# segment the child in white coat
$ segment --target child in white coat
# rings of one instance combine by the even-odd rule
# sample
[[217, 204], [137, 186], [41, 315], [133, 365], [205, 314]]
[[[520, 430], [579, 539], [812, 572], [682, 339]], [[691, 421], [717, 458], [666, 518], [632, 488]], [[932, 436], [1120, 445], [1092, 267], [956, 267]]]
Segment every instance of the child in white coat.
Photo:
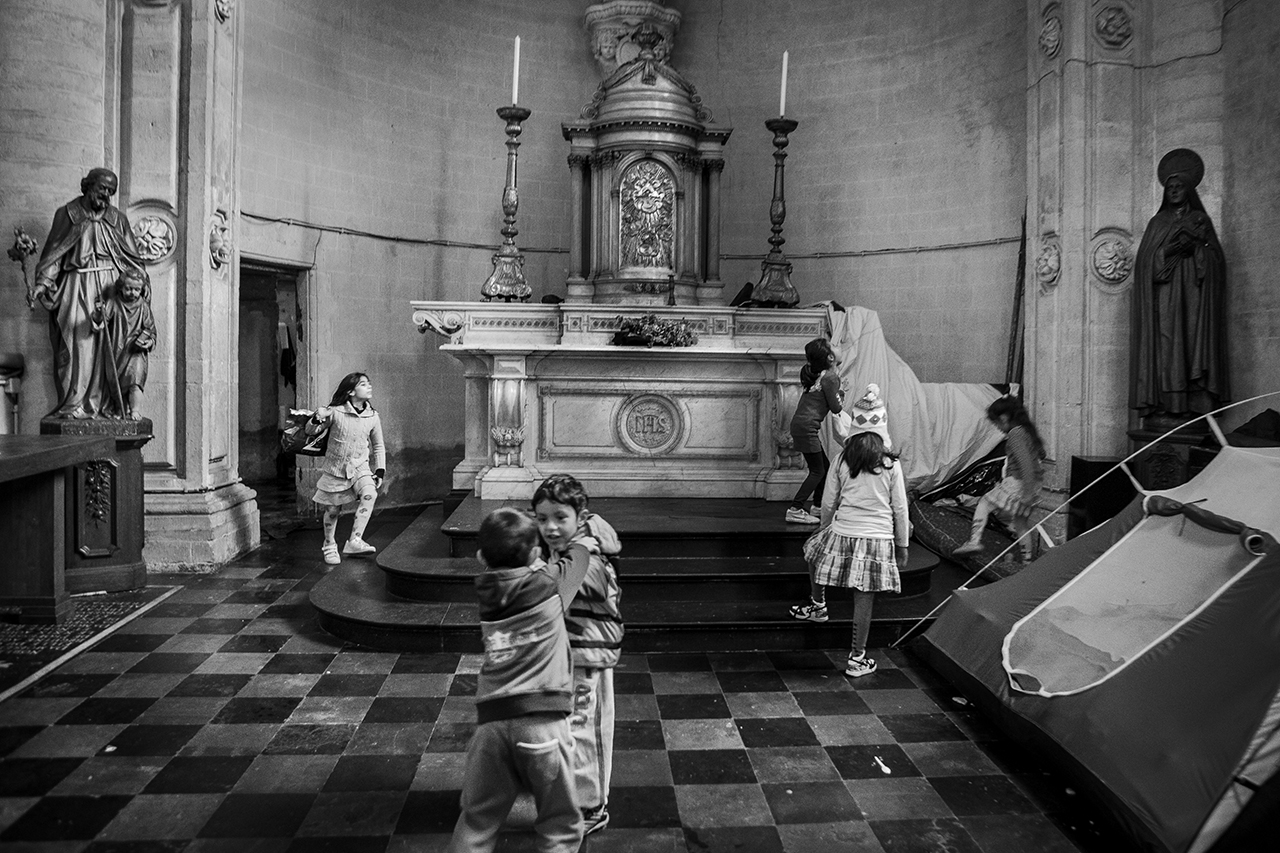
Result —
[[320, 467], [321, 474], [312, 500], [325, 507], [323, 519], [324, 540], [322, 551], [325, 564], [335, 565], [340, 562], [336, 541], [337, 521], [344, 506], [354, 502], [356, 506], [351, 534], [343, 549], [344, 554], [358, 556], [375, 554], [377, 550], [362, 539], [385, 476], [385, 451], [379, 415], [370, 404], [373, 388], [368, 376], [360, 371], [344, 376], [335, 391], [330, 404], [317, 410], [308, 426], [308, 433], [316, 434], [328, 423], [329, 434], [326, 452]]

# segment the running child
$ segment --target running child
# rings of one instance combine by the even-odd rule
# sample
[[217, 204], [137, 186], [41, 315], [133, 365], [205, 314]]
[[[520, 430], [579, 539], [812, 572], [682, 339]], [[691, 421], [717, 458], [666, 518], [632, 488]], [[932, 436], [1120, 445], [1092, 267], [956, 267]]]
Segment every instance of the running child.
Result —
[[366, 373], [352, 372], [340, 381], [328, 406], [317, 409], [307, 427], [308, 434], [317, 434], [327, 423], [329, 428], [327, 449], [319, 468], [321, 474], [312, 500], [325, 507], [323, 519], [324, 540], [321, 551], [326, 564], [335, 565], [340, 562], [336, 541], [337, 522], [344, 506], [355, 502], [356, 508], [351, 534], [343, 548], [343, 554], [358, 556], [373, 555], [377, 549], [362, 539], [385, 475], [385, 451], [379, 415], [370, 403], [374, 390]]

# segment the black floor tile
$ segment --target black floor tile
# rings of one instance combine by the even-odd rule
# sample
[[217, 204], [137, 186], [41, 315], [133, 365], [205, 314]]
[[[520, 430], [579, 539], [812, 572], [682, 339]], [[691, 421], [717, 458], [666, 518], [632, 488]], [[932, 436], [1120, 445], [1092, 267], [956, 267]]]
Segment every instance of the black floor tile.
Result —
[[665, 738], [660, 720], [617, 720], [615, 724], [615, 750], [665, 750]]
[[24, 691], [20, 695], [26, 698], [50, 698], [87, 697], [92, 695], [115, 679], [118, 674], [64, 674], [54, 673], [42, 679]]
[[281, 723], [287, 720], [301, 701], [301, 697], [238, 697], [230, 700], [212, 719], [212, 724], [238, 724]]
[[362, 674], [340, 673], [322, 675], [310, 691], [308, 696], [328, 696], [375, 697], [387, 677], [382, 674]]
[[856, 693], [845, 691], [823, 691], [805, 692], [795, 691], [793, 697], [806, 716], [834, 716], [872, 714], [871, 710]]
[[245, 589], [235, 592], [224, 600], [223, 604], [271, 604], [275, 602], [284, 594], [284, 590], [258, 588], [260, 589]]
[[650, 787], [612, 788], [609, 801], [609, 810], [611, 817], [610, 827], [625, 828], [647, 828], [680, 827], [680, 821], [674, 788], [666, 786]]
[[245, 618], [234, 619], [230, 618], [202, 618], [195, 620], [181, 631], [182, 634], [194, 634], [233, 635], [238, 633], [252, 620]]
[[340, 836], [318, 837], [297, 837], [291, 841], [285, 853], [384, 853], [388, 848], [389, 837], [368, 837]]
[[771, 651], [766, 653], [768, 657], [778, 670], [832, 670], [837, 667], [823, 651]]
[[259, 674], [323, 674], [337, 653], [319, 653], [297, 654], [280, 653], [275, 655], [259, 672]]
[[654, 694], [653, 680], [649, 672], [624, 672], [615, 670], [614, 677], [614, 684], [615, 694]]
[[44, 726], [27, 726], [6, 726], [0, 727], [0, 758], [7, 756], [17, 748], [43, 730]]
[[755, 783], [756, 777], [746, 750], [673, 750], [668, 753], [672, 777], [675, 785], [706, 784]]
[[968, 739], [960, 729], [943, 713], [936, 714], [917, 714], [881, 715], [880, 720], [899, 743], [951, 741], [963, 741]]
[[171, 636], [167, 634], [121, 634], [117, 633], [106, 638], [93, 646], [92, 651], [96, 653], [123, 652], [151, 652], [169, 640]]
[[326, 725], [309, 724], [305, 725], [285, 725], [275, 735], [262, 754], [266, 755], [289, 754], [323, 755], [330, 754], [341, 754], [354, 734], [356, 726], [352, 724], [340, 724]]
[[921, 776], [920, 771], [901, 748], [895, 744], [874, 744], [866, 745], [827, 746], [827, 752], [843, 779], [877, 779], [915, 777]]
[[886, 853], [936, 853], [941, 850], [950, 853], [984, 853], [957, 818], [933, 818], [922, 819], [870, 821], [871, 828]]
[[188, 676], [166, 695], [172, 697], [234, 697], [253, 677], [248, 674], [226, 673], [228, 674], [193, 674]]
[[727, 853], [727, 851], [740, 851], [754, 853], [783, 853], [784, 849], [777, 828], [770, 826], [754, 827], [695, 828], [685, 827], [684, 832], [688, 850], [710, 853]]
[[438, 791], [409, 791], [395, 830], [396, 835], [415, 835], [431, 833], [447, 834], [452, 832], [460, 813], [459, 802], [460, 791], [455, 790], [442, 790]]
[[826, 823], [861, 820], [862, 814], [845, 785], [838, 781], [801, 781], [781, 783], [765, 784], [761, 786], [776, 824], [813, 823]]
[[723, 695], [705, 694], [664, 694], [656, 697], [662, 719], [702, 719], [729, 718], [731, 715]]
[[47, 793], [86, 760], [84, 758], [9, 758], [0, 763], [0, 797], [24, 797], [41, 796]]
[[87, 840], [95, 837], [132, 798], [127, 796], [71, 796], [67, 797], [45, 797], [30, 808], [0, 835], [1, 842], [31, 842], [82, 839]]
[[450, 684], [448, 695], [453, 696], [476, 696], [478, 676], [475, 674], [459, 674], [454, 676]]
[[855, 683], [857, 690], [898, 689], [920, 689], [904, 672], [893, 668], [879, 667], [875, 672], [869, 675], [858, 677]]
[[711, 671], [710, 661], [705, 653], [665, 653], [663, 654], [652, 654], [648, 656], [650, 671], [655, 672], [672, 672]]
[[190, 845], [190, 839], [178, 839], [176, 840], [96, 840], [83, 850], [82, 853], [180, 853]]
[[1038, 810], [1025, 795], [1007, 777], [992, 775], [976, 776], [958, 776], [934, 777], [930, 781], [934, 788], [957, 816], [1005, 814], [1022, 814], [1033, 813]]
[[175, 794], [228, 793], [254, 760], [252, 756], [200, 756], [196, 757], [178, 756], [170, 760], [148, 784], [142, 794]]
[[173, 756], [201, 730], [201, 725], [130, 725], [114, 736], [109, 744], [99, 751], [98, 755], [129, 756]]
[[171, 602], [167, 601], [159, 604], [147, 612], [147, 618], [198, 618], [215, 606], [211, 603], [199, 602]]
[[452, 673], [456, 671], [461, 655], [453, 653], [428, 653], [416, 654], [404, 653], [399, 656], [392, 671], [393, 674], [438, 673]]
[[239, 634], [231, 638], [218, 649], [218, 653], [277, 653], [289, 640], [288, 635], [274, 634]]
[[326, 792], [345, 791], [407, 791], [414, 777], [419, 761], [418, 756], [404, 755], [345, 755], [339, 759], [322, 790]]
[[316, 797], [316, 793], [280, 793], [248, 794], [230, 793], [222, 802], [198, 834], [198, 838], [289, 838], [294, 835], [309, 811]]
[[91, 697], [86, 699], [58, 720], [57, 725], [92, 725], [125, 724], [132, 722], [157, 700], [153, 698], [103, 698]]
[[805, 718], [749, 718], [736, 721], [741, 738], [745, 746], [749, 748], [818, 746], [819, 742]]
[[724, 693], [752, 692], [782, 692], [788, 690], [786, 685], [776, 671], [720, 671], [715, 674]]
[[205, 661], [211, 655], [207, 653], [188, 653], [154, 652], [149, 654], [127, 671], [131, 673], [191, 673]]
[[434, 753], [465, 752], [476, 727], [474, 723], [436, 723], [432, 731], [427, 751]]
[[443, 705], [443, 699], [407, 697], [376, 697], [363, 719], [362, 723], [430, 723], [435, 722]]

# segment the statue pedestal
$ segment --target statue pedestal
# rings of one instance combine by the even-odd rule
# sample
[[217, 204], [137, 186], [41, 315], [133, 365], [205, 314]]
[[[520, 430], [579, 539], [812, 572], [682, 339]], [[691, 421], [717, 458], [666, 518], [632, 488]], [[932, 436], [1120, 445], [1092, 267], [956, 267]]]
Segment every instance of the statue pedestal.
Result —
[[[830, 334], [825, 309], [784, 310], [618, 305], [522, 305], [415, 302], [415, 323], [451, 338], [441, 349], [465, 365], [466, 455], [454, 471], [454, 489], [472, 489], [482, 500], [527, 500], [545, 476], [564, 472], [580, 479], [592, 497], [752, 498], [778, 501], [791, 498], [805, 474], [790, 449], [789, 423], [800, 393], [799, 375], [806, 341]], [[698, 343], [688, 347], [629, 347], [610, 344], [623, 319], [650, 314], [684, 322], [698, 334]]]
[[105, 419], [77, 420], [46, 418], [41, 421], [41, 435], [108, 437], [114, 441], [115, 452], [111, 457], [74, 464], [66, 487], [66, 588], [69, 593], [104, 591], [111, 592], [138, 588], [146, 585], [146, 565], [141, 553], [144, 541], [142, 446], [152, 439], [152, 423], [148, 418], [134, 421]]

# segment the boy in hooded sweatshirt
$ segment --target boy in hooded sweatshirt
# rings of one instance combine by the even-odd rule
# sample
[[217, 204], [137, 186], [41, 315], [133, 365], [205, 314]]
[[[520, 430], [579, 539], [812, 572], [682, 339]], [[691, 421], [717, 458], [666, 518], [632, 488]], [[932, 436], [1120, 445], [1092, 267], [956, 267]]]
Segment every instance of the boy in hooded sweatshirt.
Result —
[[604, 829], [610, 820], [607, 809], [611, 774], [614, 737], [614, 704], [613, 671], [619, 660], [624, 627], [619, 607], [620, 589], [617, 574], [609, 558], [622, 550], [616, 532], [605, 520], [587, 509], [588, 496], [580, 482], [570, 475], [552, 475], [536, 489], [532, 502], [537, 524], [550, 553], [547, 559], [562, 558], [575, 543], [585, 543], [590, 551], [589, 567], [583, 582], [568, 611], [567, 622], [574, 667], [573, 680], [573, 711], [569, 719], [574, 739], [574, 773], [577, 783], [577, 795], [585, 823], [584, 835]]
[[459, 817], [448, 849], [450, 853], [493, 850], [501, 827], [521, 790], [532, 793], [537, 809], [538, 850], [548, 853], [571, 853], [578, 850], [583, 836], [583, 817], [577, 802], [573, 764], [574, 740], [567, 717], [574, 711], [573, 667], [565, 614], [589, 569], [591, 551], [599, 552], [598, 543], [584, 535], [565, 545], [558, 560], [549, 566], [539, 556], [539, 528], [528, 515], [512, 508], [501, 508], [488, 515], [479, 528], [477, 557], [485, 569], [476, 579], [485, 655], [477, 681], [476, 703], [478, 727], [468, 747]]

